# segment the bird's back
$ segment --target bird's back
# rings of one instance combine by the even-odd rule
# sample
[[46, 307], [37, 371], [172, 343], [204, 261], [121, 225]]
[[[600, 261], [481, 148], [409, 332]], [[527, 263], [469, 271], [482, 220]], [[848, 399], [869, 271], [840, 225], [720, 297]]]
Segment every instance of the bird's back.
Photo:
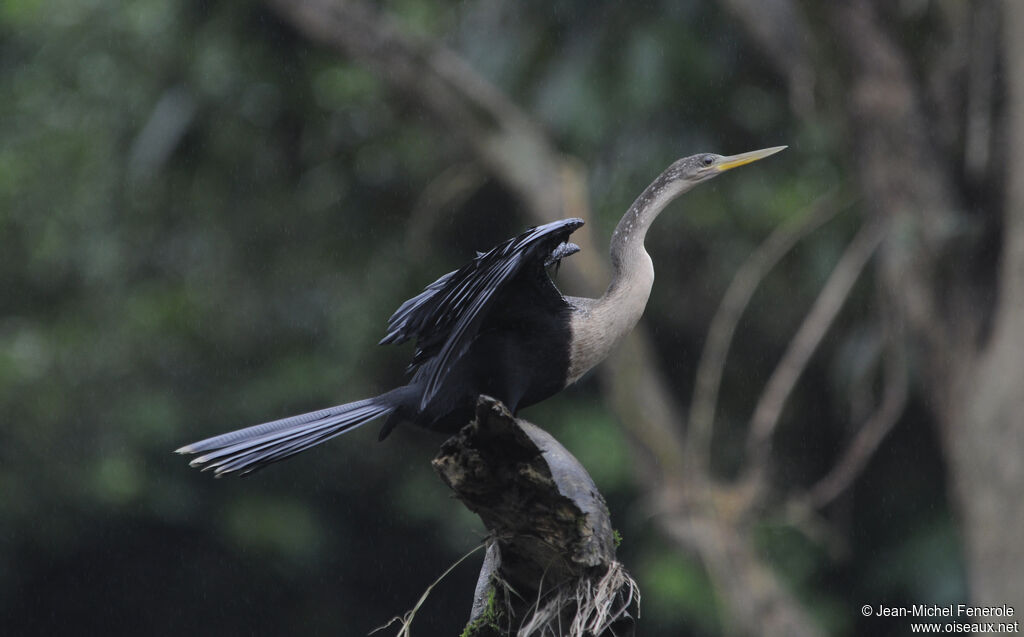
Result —
[[541, 401], [564, 387], [569, 354], [569, 307], [545, 269], [553, 255], [571, 254], [573, 250], [560, 250], [570, 234], [584, 222], [578, 219], [567, 219], [534, 228], [487, 251], [463, 267], [438, 279], [420, 294], [403, 304], [390, 319], [388, 332], [381, 343], [400, 343], [415, 337], [417, 348], [408, 370], [412, 373], [411, 385], [419, 389], [420, 402], [396, 415], [434, 429], [449, 429], [464, 425], [479, 394], [487, 394], [504, 401], [511, 409]]

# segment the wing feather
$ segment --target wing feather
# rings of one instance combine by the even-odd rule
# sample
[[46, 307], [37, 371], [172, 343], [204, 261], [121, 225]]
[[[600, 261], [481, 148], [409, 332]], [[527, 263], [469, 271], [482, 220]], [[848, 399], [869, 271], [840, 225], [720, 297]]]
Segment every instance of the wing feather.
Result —
[[526, 263], [536, 263], [542, 268], [566, 242], [569, 235], [584, 223], [581, 219], [572, 218], [538, 226], [483, 253], [461, 268], [445, 275], [425, 288], [423, 292], [402, 304], [388, 321], [388, 330], [381, 343], [400, 343], [416, 338], [418, 350], [409, 369], [425, 382], [421, 407], [425, 407], [437, 392], [450, 367], [468, 350], [482, 322], [502, 287], [518, 275]]

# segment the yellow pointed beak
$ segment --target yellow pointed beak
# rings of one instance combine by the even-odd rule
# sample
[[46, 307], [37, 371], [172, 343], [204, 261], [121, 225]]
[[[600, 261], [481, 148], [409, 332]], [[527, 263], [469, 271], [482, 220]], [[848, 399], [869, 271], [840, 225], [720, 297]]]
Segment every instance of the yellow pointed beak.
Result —
[[788, 146], [778, 146], [725, 157], [716, 167], [720, 173], [741, 166], [745, 165], [772, 155], [785, 149]]

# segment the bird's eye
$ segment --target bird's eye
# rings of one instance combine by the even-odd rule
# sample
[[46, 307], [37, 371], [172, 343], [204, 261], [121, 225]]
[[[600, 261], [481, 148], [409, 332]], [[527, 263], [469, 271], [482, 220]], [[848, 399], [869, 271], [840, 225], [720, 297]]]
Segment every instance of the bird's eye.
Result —
[[705, 155], [701, 161], [703, 165], [707, 167], [712, 165], [715, 161], [714, 156], [710, 155]]

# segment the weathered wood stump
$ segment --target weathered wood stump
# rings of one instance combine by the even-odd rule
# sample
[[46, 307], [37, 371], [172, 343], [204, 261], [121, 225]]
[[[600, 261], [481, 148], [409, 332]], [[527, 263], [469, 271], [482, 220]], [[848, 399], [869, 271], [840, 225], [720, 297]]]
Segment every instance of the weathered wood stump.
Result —
[[501, 402], [488, 397], [480, 397], [475, 420], [443, 444], [432, 465], [467, 508], [479, 515], [490, 532], [486, 556], [477, 584], [471, 615], [464, 637], [488, 637], [502, 635], [563, 635], [604, 637], [632, 635], [640, 597], [635, 583], [615, 557], [615, 540], [606, 503], [587, 472], [571, 454], [548, 433], [530, 423], [514, 418]]

